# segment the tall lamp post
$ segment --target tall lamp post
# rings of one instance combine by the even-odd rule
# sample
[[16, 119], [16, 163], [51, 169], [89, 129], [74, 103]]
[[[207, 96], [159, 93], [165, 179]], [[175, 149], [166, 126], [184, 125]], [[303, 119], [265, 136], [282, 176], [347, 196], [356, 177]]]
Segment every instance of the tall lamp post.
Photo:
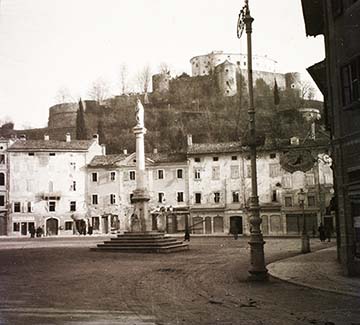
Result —
[[302, 188], [300, 191], [298, 194], [298, 196], [299, 204], [302, 209], [303, 224], [301, 236], [301, 253], [309, 253], [310, 251], [310, 242], [309, 237], [307, 232], [305, 211], [304, 207], [305, 197], [305, 193]]
[[238, 23], [238, 37], [240, 38], [245, 27], [247, 38], [247, 62], [249, 102], [249, 107], [248, 111], [249, 119], [249, 142], [251, 162], [251, 177], [252, 191], [250, 201], [250, 210], [251, 214], [250, 221], [251, 226], [250, 233], [250, 239], [249, 243], [250, 247], [250, 258], [249, 279], [259, 281], [268, 280], [268, 274], [265, 266], [264, 247], [265, 242], [264, 242], [260, 227], [261, 222], [257, 183], [256, 154], [256, 136], [255, 113], [253, 94], [253, 83], [252, 60], [252, 25], [254, 18], [250, 16], [249, 0], [245, 0], [245, 4], [240, 13]]

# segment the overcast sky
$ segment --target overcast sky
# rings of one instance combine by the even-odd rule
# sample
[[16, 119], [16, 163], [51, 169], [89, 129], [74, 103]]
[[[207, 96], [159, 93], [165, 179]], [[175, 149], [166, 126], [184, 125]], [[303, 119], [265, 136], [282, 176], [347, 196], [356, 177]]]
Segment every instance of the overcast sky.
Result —
[[[132, 77], [145, 65], [149, 64], [155, 73], [160, 63], [165, 62], [170, 65], [175, 73], [179, 74], [184, 71], [190, 74], [190, 57], [208, 53], [214, 50], [222, 50], [226, 52], [246, 52], [245, 38], [240, 43], [236, 36], [236, 26], [238, 13], [243, 4], [242, 0], [0, 0], [0, 119], [11, 117], [17, 129], [26, 126], [41, 127], [46, 126], [49, 107], [56, 103], [56, 96], [60, 88], [67, 87], [75, 98], [81, 97], [85, 99], [93, 81], [101, 77], [111, 85], [111, 93], [115, 95], [120, 93], [119, 80], [119, 71], [122, 63], [126, 63]], [[300, 0], [250, 0], [251, 10], [255, 20], [253, 26], [253, 54], [267, 55], [277, 61], [280, 72], [298, 71], [306, 75], [305, 68], [324, 58], [323, 38], [306, 38], [305, 33]]]

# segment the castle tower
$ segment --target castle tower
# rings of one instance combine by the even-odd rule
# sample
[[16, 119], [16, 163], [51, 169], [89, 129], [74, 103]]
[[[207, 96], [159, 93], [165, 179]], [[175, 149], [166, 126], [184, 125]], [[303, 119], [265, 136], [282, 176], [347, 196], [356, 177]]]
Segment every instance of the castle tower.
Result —
[[215, 72], [217, 83], [219, 89], [221, 94], [224, 96], [232, 96], [236, 95], [237, 91], [236, 71], [237, 71], [236, 65], [232, 63], [227, 60], [226, 59], [223, 63], [215, 67]]

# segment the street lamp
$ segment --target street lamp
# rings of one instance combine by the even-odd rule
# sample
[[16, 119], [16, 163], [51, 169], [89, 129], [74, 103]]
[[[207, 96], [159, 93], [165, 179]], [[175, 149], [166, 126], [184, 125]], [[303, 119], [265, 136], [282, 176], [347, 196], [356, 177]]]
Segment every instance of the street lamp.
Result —
[[257, 183], [256, 154], [256, 138], [255, 115], [255, 111], [253, 93], [252, 54], [252, 40], [251, 36], [252, 32], [252, 25], [254, 18], [250, 16], [249, 1], [245, 0], [245, 4], [239, 15], [237, 35], [240, 39], [245, 26], [247, 37], [247, 65], [248, 81], [249, 103], [248, 113], [249, 117], [249, 138], [248, 140], [250, 149], [251, 169], [251, 179], [252, 189], [250, 201], [250, 210], [251, 214], [250, 221], [250, 239], [249, 243], [250, 247], [250, 258], [249, 279], [259, 281], [268, 280], [268, 274], [265, 266], [264, 247], [265, 242], [264, 242], [260, 227], [261, 222]]
[[298, 196], [299, 204], [302, 209], [303, 224], [301, 236], [301, 252], [305, 254], [310, 252], [310, 242], [306, 227], [306, 219], [304, 210], [305, 194], [305, 193], [302, 188], [298, 194]]

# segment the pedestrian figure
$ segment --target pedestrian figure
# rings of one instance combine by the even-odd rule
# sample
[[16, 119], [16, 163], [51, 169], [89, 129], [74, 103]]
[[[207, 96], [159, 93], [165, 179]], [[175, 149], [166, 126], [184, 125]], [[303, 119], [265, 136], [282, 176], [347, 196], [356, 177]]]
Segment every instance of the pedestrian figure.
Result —
[[326, 238], [325, 235], [325, 229], [322, 223], [321, 223], [319, 227], [318, 228], [320, 241], [323, 242], [324, 242]]
[[238, 238], [238, 229], [235, 227], [233, 234], [235, 240], [239, 239]]
[[42, 229], [40, 226], [36, 228], [36, 237], [41, 237], [42, 235]]
[[29, 231], [31, 238], [34, 238], [35, 236], [35, 227], [31, 227], [30, 226]]
[[188, 228], [186, 228], [185, 231], [184, 241], [189, 241], [190, 243], [190, 233]]
[[324, 230], [325, 236], [325, 238], [324, 241], [326, 238], [329, 243], [331, 240], [332, 230], [330, 226], [328, 225], [327, 225]]

